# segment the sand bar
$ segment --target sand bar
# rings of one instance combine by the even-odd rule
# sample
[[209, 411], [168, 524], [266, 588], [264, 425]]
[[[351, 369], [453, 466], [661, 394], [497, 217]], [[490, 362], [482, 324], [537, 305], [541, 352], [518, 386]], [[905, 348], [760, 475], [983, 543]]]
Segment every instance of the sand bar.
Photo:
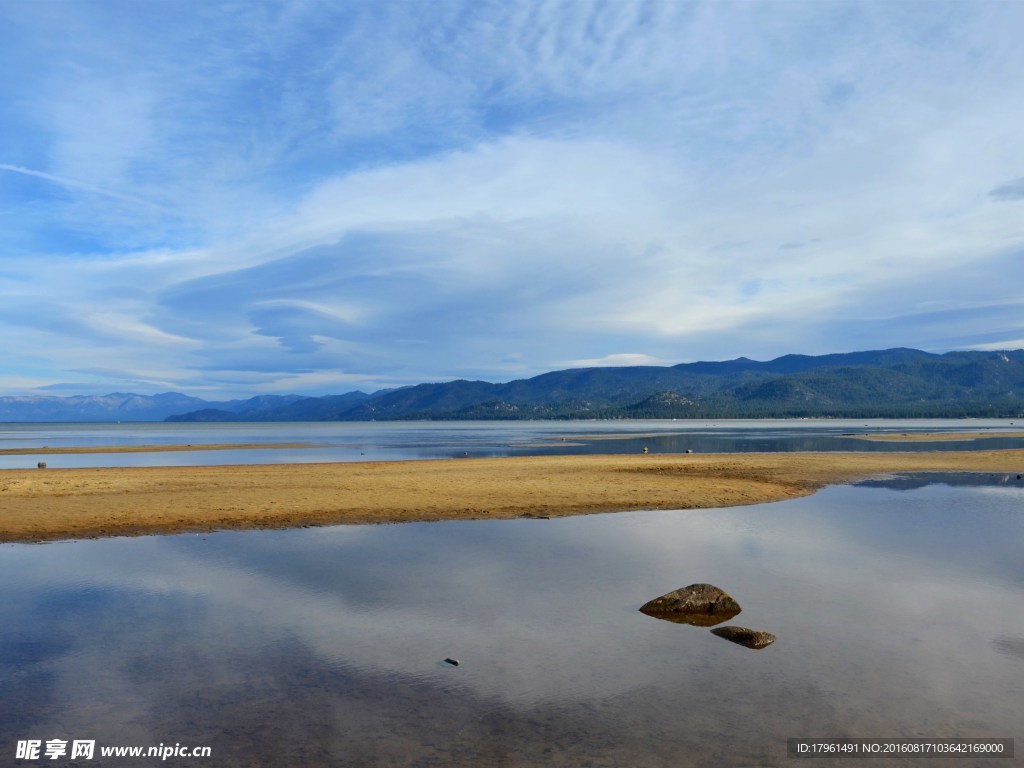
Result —
[[874, 441], [887, 442], [902, 442], [906, 441], [919, 442], [935, 442], [968, 441], [1003, 438], [1018, 439], [1024, 438], [1024, 432], [1017, 431], [1013, 432], [1003, 432], [994, 431], [986, 432], [894, 433], [846, 434], [844, 437]]
[[1024, 472], [1024, 450], [954, 452], [803, 453], [702, 454], [524, 457], [388, 462], [232, 466], [0, 470], [0, 541], [29, 541], [224, 529], [279, 528], [311, 525], [557, 516], [639, 509], [689, 509], [752, 504], [806, 495], [825, 485], [887, 472], [952, 471]]
[[560, 441], [592, 441], [655, 438], [669, 436], [682, 436], [696, 433], [678, 431], [665, 431], [661, 432], [631, 433], [602, 433], [568, 434], [564, 436], [547, 438], [542, 442], [551, 442], [556, 443]]
[[52, 447], [48, 446], [36, 447], [0, 449], [0, 455], [74, 454], [148, 453], [153, 452], [200, 451], [219, 450], [242, 450], [312, 448], [317, 446], [311, 443], [232, 443], [228, 444], [182, 444], [148, 445], [92, 446]]

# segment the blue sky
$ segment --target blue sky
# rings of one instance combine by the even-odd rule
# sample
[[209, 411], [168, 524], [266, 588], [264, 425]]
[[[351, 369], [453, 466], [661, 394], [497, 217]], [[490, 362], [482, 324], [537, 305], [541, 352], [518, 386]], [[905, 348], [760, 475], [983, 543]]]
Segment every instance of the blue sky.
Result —
[[262, 393], [323, 394], [460, 378], [504, 381], [571, 366], [677, 362], [911, 346], [933, 351], [1024, 347], [1024, 2], [636, 1], [396, 1], [0, 0], [0, 394], [182, 391], [212, 399]]

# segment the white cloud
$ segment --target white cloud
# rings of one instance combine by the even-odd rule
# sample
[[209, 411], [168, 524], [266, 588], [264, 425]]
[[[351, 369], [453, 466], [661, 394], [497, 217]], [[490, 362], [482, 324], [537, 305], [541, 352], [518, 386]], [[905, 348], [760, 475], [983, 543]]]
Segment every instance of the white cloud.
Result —
[[[1016, 303], [1011, 281], [993, 280], [1024, 246], [1024, 226], [1011, 191], [1021, 175], [1017, 136], [1024, 132], [1024, 55], [1012, 33], [1023, 12], [1014, 4], [905, 6], [886, 4], [571, 3], [437, 4], [428, 12], [385, 5], [351, 9], [315, 2], [259, 5], [241, 16], [229, 7], [195, 6], [182, 15], [151, 7], [137, 18], [77, 4], [5, 9], [11, 40], [0, 56], [14, 75], [0, 92], [0, 115], [11, 127], [0, 188], [0, 291], [12, 365], [60, 380], [86, 356], [110, 370], [152, 368], [203, 377], [254, 372], [262, 386], [357, 375], [379, 382], [534, 374], [561, 361], [613, 361], [627, 349], [667, 362], [899, 345], [937, 349], [1019, 340], [1020, 324], [994, 322], [991, 307]], [[72, 29], [74, 44], [54, 50], [54, 33]]]
[[606, 355], [600, 358], [581, 359], [561, 361], [555, 364], [561, 367], [569, 368], [580, 367], [604, 367], [627, 366], [657, 366], [672, 365], [675, 361], [663, 359], [640, 353], [617, 353]]
[[970, 349], [985, 351], [1008, 350], [1019, 350], [1024, 349], [1024, 337], [1016, 339], [1002, 340], [995, 342], [975, 344], [970, 345]]

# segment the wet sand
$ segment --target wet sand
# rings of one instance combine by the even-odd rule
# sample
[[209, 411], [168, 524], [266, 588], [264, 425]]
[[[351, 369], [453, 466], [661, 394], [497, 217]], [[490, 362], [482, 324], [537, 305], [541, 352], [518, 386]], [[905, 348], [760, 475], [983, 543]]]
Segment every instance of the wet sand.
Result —
[[524, 457], [388, 462], [227, 466], [0, 470], [0, 541], [31, 541], [226, 529], [283, 528], [310, 525], [559, 516], [628, 510], [709, 508], [761, 503], [806, 495], [823, 486], [887, 472], [952, 471], [1024, 472], [1024, 450], [953, 452], [703, 454]]
[[599, 441], [611, 441], [641, 439], [649, 439], [663, 437], [676, 437], [688, 434], [684, 432], [651, 432], [647, 433], [609, 433], [587, 434], [568, 434], [560, 436], [545, 436], [520, 444], [521, 446], [540, 447], [576, 447]]
[[933, 433], [877, 433], [844, 435], [849, 438], [885, 442], [903, 442], [908, 441], [931, 442], [972, 441], [986, 439], [1009, 438], [1019, 439], [1024, 437], [1024, 432], [993, 432]]

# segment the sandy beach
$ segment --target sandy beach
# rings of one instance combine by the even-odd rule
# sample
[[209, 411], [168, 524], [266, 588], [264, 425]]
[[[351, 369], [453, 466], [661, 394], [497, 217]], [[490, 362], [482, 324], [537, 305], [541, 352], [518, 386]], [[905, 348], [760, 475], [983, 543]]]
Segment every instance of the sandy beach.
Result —
[[388, 462], [230, 466], [0, 470], [0, 541], [31, 541], [224, 529], [281, 528], [310, 525], [559, 516], [641, 509], [691, 509], [753, 504], [806, 495], [823, 486], [887, 472], [948, 471], [1024, 472], [1024, 450], [955, 452], [682, 454], [525, 457]]

